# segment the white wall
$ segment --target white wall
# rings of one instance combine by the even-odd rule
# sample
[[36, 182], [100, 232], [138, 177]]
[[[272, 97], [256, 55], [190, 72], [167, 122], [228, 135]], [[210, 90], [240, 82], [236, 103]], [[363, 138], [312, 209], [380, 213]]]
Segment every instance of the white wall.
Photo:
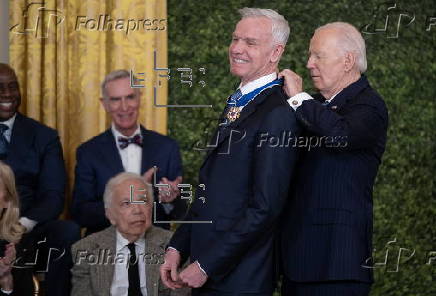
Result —
[[8, 35], [9, 27], [9, 0], [0, 0], [0, 62], [4, 63], [8, 63], [9, 61], [9, 39]]

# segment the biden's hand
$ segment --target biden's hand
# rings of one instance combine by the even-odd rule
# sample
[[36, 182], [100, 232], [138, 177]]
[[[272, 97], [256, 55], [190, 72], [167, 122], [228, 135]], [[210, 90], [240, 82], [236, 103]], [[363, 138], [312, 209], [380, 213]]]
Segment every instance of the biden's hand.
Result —
[[206, 283], [208, 277], [207, 276], [200, 268], [198, 262], [193, 262], [195, 263], [192, 263], [183, 270], [179, 275], [182, 282], [192, 288], [198, 288], [202, 286]]
[[278, 76], [279, 78], [284, 77], [284, 84], [283, 88], [286, 93], [289, 97], [293, 97], [297, 94], [302, 92], [302, 83], [303, 81], [301, 77], [294, 72], [288, 69], [285, 69], [279, 73]]

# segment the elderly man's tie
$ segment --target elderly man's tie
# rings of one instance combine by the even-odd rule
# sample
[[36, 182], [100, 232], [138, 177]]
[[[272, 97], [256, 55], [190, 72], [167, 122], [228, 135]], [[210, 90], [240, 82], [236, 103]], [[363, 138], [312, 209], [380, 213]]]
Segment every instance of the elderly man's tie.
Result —
[[134, 243], [129, 243], [127, 246], [130, 252], [129, 262], [128, 269], [128, 279], [129, 283], [128, 292], [128, 296], [141, 296], [140, 283], [138, 261], [136, 256], [135, 245]]

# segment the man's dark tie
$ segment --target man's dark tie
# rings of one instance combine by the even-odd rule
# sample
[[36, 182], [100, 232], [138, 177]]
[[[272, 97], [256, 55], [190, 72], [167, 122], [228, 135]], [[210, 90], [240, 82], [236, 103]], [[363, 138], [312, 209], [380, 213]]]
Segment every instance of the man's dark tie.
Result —
[[129, 146], [127, 145], [134, 144], [135, 144], [141, 147], [142, 147], [142, 139], [140, 135], [138, 134], [133, 137], [129, 138], [119, 136], [117, 139], [118, 141], [119, 147], [122, 149], [124, 149]]
[[9, 144], [5, 136], [5, 133], [7, 129], [8, 131], [8, 126], [4, 124], [0, 124], [0, 159], [2, 160], [6, 158], [8, 150], [8, 146]]
[[129, 262], [128, 269], [128, 279], [129, 283], [128, 292], [128, 296], [141, 296], [140, 283], [138, 264], [138, 261], [136, 255], [135, 248], [135, 244], [130, 242], [127, 246], [130, 252]]

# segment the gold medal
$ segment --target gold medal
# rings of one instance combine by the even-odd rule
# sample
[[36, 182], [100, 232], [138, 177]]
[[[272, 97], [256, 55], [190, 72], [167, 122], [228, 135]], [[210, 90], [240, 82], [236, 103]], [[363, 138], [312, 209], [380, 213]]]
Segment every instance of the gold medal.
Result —
[[229, 121], [232, 122], [239, 118], [240, 114], [240, 107], [230, 107], [230, 108], [226, 116]]

